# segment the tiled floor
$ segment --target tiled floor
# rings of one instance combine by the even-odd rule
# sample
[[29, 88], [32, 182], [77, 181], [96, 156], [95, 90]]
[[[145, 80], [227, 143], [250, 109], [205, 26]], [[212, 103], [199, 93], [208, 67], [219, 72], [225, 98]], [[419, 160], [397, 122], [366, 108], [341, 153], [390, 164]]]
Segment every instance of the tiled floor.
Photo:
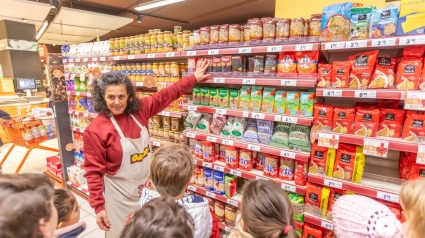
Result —
[[[94, 210], [89, 206], [88, 201], [82, 198], [75, 194], [76, 197], [81, 207], [80, 214], [81, 218], [80, 219], [85, 221], [87, 225], [87, 229], [78, 237], [82, 238], [101, 238], [105, 236], [103, 231], [98, 228], [95, 217]], [[46, 169], [46, 158], [57, 154], [56, 152], [52, 152], [43, 150], [34, 149], [29, 156], [25, 162], [19, 173], [43, 173]], [[19, 165], [28, 149], [21, 147], [15, 146], [15, 147], [2, 167], [3, 174], [9, 174], [14, 173], [16, 169]], [[2, 160], [10, 148], [11, 144], [7, 144], [2, 147], [2, 151], [0, 153], [0, 161]], [[42, 143], [42, 145], [50, 147], [57, 148], [58, 144], [57, 140], [51, 140], [46, 142]]]

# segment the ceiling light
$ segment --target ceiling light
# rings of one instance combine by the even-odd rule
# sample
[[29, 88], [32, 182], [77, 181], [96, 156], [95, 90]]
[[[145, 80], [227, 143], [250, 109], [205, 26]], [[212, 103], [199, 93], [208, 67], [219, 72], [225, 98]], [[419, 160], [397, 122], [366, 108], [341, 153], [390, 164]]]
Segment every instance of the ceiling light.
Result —
[[52, 8], [56, 8], [57, 6], [57, 0], [50, 0], [50, 7]]
[[27, 22], [28, 20], [24, 18], [22, 18], [23, 23], [24, 22]]
[[142, 19], [142, 16], [140, 15], [138, 15], [138, 23], [141, 23]]
[[41, 28], [38, 32], [36, 36], [36, 40], [38, 41], [39, 39], [43, 34], [47, 28], [49, 24], [50, 23], [46, 20], [45, 20]]
[[153, 0], [155, 1], [150, 1], [146, 3], [144, 3], [135, 8], [135, 10], [139, 11], [143, 11], [145, 10], [159, 7], [171, 4], [184, 1], [185, 0]]
[[53, 44], [53, 46], [56, 46], [56, 44]]

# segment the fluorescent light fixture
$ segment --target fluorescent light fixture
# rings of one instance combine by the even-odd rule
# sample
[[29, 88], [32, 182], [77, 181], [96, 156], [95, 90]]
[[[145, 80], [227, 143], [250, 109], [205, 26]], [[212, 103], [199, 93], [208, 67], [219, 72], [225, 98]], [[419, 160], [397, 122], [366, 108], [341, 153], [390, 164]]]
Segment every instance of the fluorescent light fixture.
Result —
[[37, 42], [39, 39], [43, 34], [47, 28], [49, 24], [50, 23], [46, 20], [45, 20], [41, 28], [37, 34], [36, 37]]
[[135, 8], [135, 10], [139, 11], [143, 11], [145, 10], [159, 7], [171, 4], [184, 1], [185, 0], [154, 0], [146, 3], [144, 3]]

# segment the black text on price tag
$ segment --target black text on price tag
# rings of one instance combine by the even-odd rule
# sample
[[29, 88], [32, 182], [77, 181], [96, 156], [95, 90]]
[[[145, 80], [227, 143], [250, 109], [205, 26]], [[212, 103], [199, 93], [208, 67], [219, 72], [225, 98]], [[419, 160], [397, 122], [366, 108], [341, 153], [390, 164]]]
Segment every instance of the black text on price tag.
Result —
[[247, 148], [250, 150], [257, 151], [259, 152], [261, 150], [261, 146], [256, 145], [248, 144]]
[[242, 79], [242, 83], [245, 84], [251, 84], [252, 85], [256, 83], [256, 79]]
[[217, 142], [217, 138], [215, 137], [207, 136], [207, 141], [215, 143]]
[[136, 58], [135, 57], [134, 55], [129, 55], [128, 58], [128, 60], [132, 60]]
[[203, 167], [212, 168], [213, 168], [213, 167], [212, 163], [206, 162], [202, 162]]
[[412, 45], [421, 44], [425, 44], [425, 36], [419, 35], [421, 36], [415, 36], [401, 37], [399, 41], [400, 41], [399, 45]]
[[281, 47], [283, 46], [270, 46], [268, 47], [267, 48], [267, 52], [281, 52], [283, 48]]
[[281, 80], [281, 86], [296, 86], [296, 80]]
[[345, 43], [343, 42], [335, 42], [333, 43], [326, 43], [325, 45], [325, 49], [328, 50], [343, 49], [345, 48]]
[[227, 110], [225, 109], [216, 109], [216, 114], [225, 115], [227, 114]]
[[161, 143], [157, 141], [153, 141], [153, 145], [157, 147], [160, 147], [161, 145]]
[[197, 106], [188, 106], [188, 110], [191, 111], [197, 111]]
[[188, 187], [188, 191], [189, 190], [196, 192], [196, 187], [189, 185]]
[[364, 90], [356, 90], [355, 93], [355, 97], [360, 98], [376, 98], [376, 91]]
[[196, 134], [188, 132], [187, 134], [186, 132], [186, 136], [189, 138], [195, 138], [196, 136]]
[[206, 192], [206, 196], [207, 196], [214, 199], [216, 198], [216, 194], [208, 191]]
[[323, 96], [332, 97], [342, 97], [342, 90], [323, 90]]
[[296, 188], [295, 186], [282, 183], [281, 186], [281, 188], [287, 191], [294, 192], [296, 192]]
[[366, 47], [367, 45], [367, 40], [360, 40], [356, 41], [350, 41], [346, 42], [346, 48], [355, 48]]
[[333, 230], [333, 224], [329, 222], [325, 221], [322, 221], [321, 224], [322, 227], [328, 230]]
[[144, 84], [144, 82], [136, 82], [136, 86], [138, 87], [142, 87]]
[[223, 139], [222, 142], [222, 144], [226, 145], [233, 146], [233, 142], [234, 141], [230, 140]]
[[221, 83], [221, 84], [225, 83], [225, 78], [214, 78], [214, 83]]
[[292, 117], [282, 116], [282, 122], [290, 123], [294, 124], [298, 124], [297, 123], [298, 118], [296, 117]]
[[214, 49], [212, 50], [208, 50], [208, 55], [218, 55], [219, 54], [219, 50], [218, 49]]
[[120, 56], [116, 56], [112, 58], [114, 59], [112, 60], [120, 60]]
[[295, 50], [298, 51], [309, 51], [313, 50], [313, 44], [297, 44]]
[[170, 116], [170, 112], [166, 111], [162, 111], [161, 114], [163, 116]]
[[380, 39], [376, 39], [372, 40], [372, 47], [390, 46], [395, 46], [396, 42], [396, 38], [384, 38]]
[[295, 159], [295, 153], [286, 151], [281, 151], [280, 154], [280, 156], [288, 158]]
[[263, 113], [252, 113], [252, 116], [251, 117], [255, 119], [260, 119], [261, 120], [265, 119], [265, 114]]
[[167, 52], [166, 55], [166, 57], [175, 57], [175, 52]]
[[233, 206], [237, 206], [235, 207], [239, 206], [239, 203], [236, 201], [228, 198], [227, 200], [227, 204], [229, 204]]
[[[100, 61], [106, 61], [106, 57], [100, 57]], [[115, 59], [114, 58], [114, 60], [115, 60]]]
[[240, 177], [241, 177], [241, 172], [236, 170], [231, 169], [230, 172], [230, 174]]
[[392, 202], [397, 203], [399, 203], [399, 195], [395, 194], [387, 193], [388, 192], [377, 191], [377, 198]]
[[224, 167], [223, 166], [215, 165], [214, 166], [214, 170], [222, 172], [224, 172]]
[[252, 48], [248, 47], [250, 48], [239, 48], [239, 52], [240, 54], [251, 53], [252, 52]]
[[95, 56], [93, 59], [92, 57], [92, 62], [97, 62], [98, 60], [97, 56], [96, 58]]
[[187, 54], [187, 56], [196, 56], [197, 55], [197, 51], [188, 51]]
[[341, 189], [342, 189], [342, 183], [340, 182], [328, 179], [324, 179], [324, 185], [330, 187]]
[[148, 56], [146, 57], [151, 58], [155, 58], [156, 56], [156, 54], [148, 54]]

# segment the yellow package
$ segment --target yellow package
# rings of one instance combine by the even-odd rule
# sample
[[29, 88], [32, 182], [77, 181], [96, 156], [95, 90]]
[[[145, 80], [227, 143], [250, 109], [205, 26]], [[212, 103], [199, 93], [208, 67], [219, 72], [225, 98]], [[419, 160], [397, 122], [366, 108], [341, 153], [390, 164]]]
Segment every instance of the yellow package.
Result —
[[361, 146], [350, 145], [344, 144], [340, 144], [336, 156], [335, 164], [333, 170], [333, 177], [339, 179], [360, 183], [361, 181], [365, 164], [365, 155], [362, 153], [363, 149]]
[[313, 144], [310, 157], [309, 173], [312, 173], [321, 175], [325, 175], [331, 177], [334, 169], [335, 158], [336, 154], [336, 150], [332, 148], [321, 147], [316, 144]]

